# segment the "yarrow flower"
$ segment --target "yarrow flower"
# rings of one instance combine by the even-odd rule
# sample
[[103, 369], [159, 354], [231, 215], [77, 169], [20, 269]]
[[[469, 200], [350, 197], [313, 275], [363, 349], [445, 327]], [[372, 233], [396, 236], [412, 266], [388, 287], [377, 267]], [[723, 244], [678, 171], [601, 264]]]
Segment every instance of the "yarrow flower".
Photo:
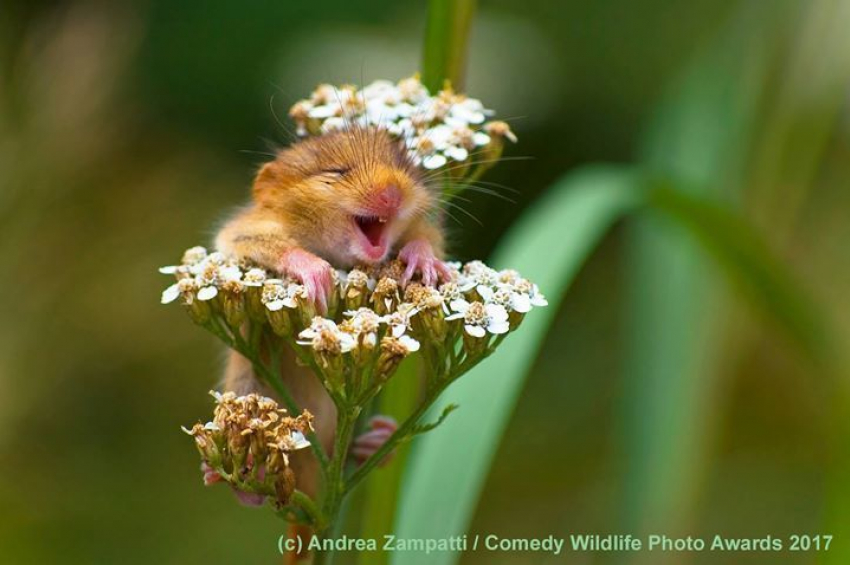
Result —
[[337, 355], [351, 351], [358, 344], [351, 334], [341, 330], [334, 321], [319, 317], [315, 317], [310, 326], [298, 334], [299, 340], [295, 343], [311, 346], [315, 351], [333, 355]]
[[245, 311], [253, 323], [268, 324], [276, 335], [292, 339], [296, 345], [309, 351], [322, 366], [329, 366], [330, 361], [353, 352], [362, 364], [369, 359], [358, 352], [376, 350], [386, 336], [400, 341], [402, 347], [393, 342], [392, 351], [416, 352], [422, 342], [441, 343], [459, 336], [459, 326], [466, 335], [481, 338], [488, 334], [500, 335], [517, 328], [525, 314], [548, 303], [538, 287], [513, 270], [496, 270], [479, 261], [446, 264], [451, 276], [437, 288], [414, 280], [402, 288], [400, 281], [406, 266], [396, 260], [379, 266], [363, 266], [335, 273], [333, 293], [328, 302], [339, 306], [325, 317], [317, 316], [304, 286], [291, 279], [274, 277], [261, 267], [245, 264], [216, 252], [210, 253], [202, 247], [193, 247], [185, 252], [181, 264], [160, 269], [163, 273], [172, 275], [178, 280], [163, 292], [162, 303], [178, 301], [185, 305], [196, 322], [207, 325], [219, 311], [229, 327], [237, 329], [246, 321]]
[[456, 312], [445, 319], [449, 320], [462, 319], [466, 333], [474, 337], [483, 338], [488, 333], [496, 335], [507, 333], [510, 329], [508, 321], [508, 313], [503, 305], [494, 303], [468, 302], [462, 298], [452, 302], [452, 309]]
[[[180, 302], [193, 319], [248, 357], [269, 349], [293, 348], [300, 362], [313, 370], [331, 394], [345, 399], [375, 392], [393, 375], [402, 359], [423, 349], [428, 358], [449, 370], [466, 359], [479, 360], [491, 352], [501, 340], [489, 339], [516, 330], [531, 309], [548, 304], [535, 285], [512, 270], [497, 271], [479, 261], [447, 264], [448, 275], [439, 288], [423, 284], [417, 277], [403, 286], [401, 282], [406, 266], [397, 260], [376, 266], [361, 266], [335, 273], [327, 313], [319, 316], [303, 285], [290, 278], [281, 278], [261, 268], [197, 247], [186, 251], [181, 264], [161, 269], [177, 280], [163, 292], [162, 303]], [[371, 375], [367, 381], [360, 377], [365, 374]]]
[[488, 161], [499, 157], [504, 138], [516, 143], [516, 137], [506, 122], [488, 120], [494, 112], [486, 108], [480, 100], [457, 93], [447, 87], [432, 96], [416, 75], [402, 80], [396, 84], [382, 80], [374, 82], [358, 90], [354, 85], [333, 86], [326, 84], [319, 85], [310, 97], [296, 103], [290, 110], [290, 117], [295, 121], [298, 135], [317, 135], [347, 128], [353, 125], [381, 127], [404, 142], [414, 163], [430, 170], [440, 169], [455, 163], [464, 163], [474, 154], [485, 154]]

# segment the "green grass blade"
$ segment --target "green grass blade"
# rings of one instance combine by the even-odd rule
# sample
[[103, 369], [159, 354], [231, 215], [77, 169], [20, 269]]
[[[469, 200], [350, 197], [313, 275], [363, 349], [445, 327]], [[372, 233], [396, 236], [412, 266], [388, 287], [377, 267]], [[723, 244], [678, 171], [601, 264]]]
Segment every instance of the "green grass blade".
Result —
[[[494, 356], [450, 388], [436, 406], [440, 408], [450, 402], [461, 407], [437, 430], [416, 441], [404, 483], [395, 532], [402, 537], [441, 538], [465, 533], [472, 516], [496, 449], [509, 420], [526, 376], [534, 361], [566, 291], [590, 252], [594, 249], [613, 223], [639, 203], [641, 194], [631, 175], [622, 168], [600, 166], [570, 174], [555, 185], [521, 219], [504, 238], [492, 261], [493, 266], [515, 268], [539, 285], [550, 301], [550, 307], [533, 311], [515, 335], [510, 336]], [[459, 555], [448, 553], [406, 554], [392, 562], [407, 565], [445, 565], [455, 562]]]
[[475, 0], [430, 0], [424, 46], [422, 70], [422, 81], [432, 93], [443, 87], [444, 81], [448, 80], [456, 90], [463, 90], [468, 37], [476, 4]]

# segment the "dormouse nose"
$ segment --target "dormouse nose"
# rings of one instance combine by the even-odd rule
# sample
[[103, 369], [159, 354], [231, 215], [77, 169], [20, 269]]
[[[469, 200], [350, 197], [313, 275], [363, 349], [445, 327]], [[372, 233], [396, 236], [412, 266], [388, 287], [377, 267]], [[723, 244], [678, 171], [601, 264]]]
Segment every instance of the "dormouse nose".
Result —
[[377, 189], [373, 197], [372, 202], [373, 208], [379, 213], [388, 215], [397, 211], [401, 204], [401, 191], [394, 185], [388, 185]]

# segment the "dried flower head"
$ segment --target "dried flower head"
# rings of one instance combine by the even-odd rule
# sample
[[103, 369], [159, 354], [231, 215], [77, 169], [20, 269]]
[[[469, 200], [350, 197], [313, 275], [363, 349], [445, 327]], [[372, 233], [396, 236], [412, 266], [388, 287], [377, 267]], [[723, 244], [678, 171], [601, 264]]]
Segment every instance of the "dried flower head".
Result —
[[216, 402], [212, 421], [205, 424], [197, 423], [190, 429], [183, 428], [184, 432], [192, 436], [201, 456], [205, 483], [210, 484], [224, 480], [240, 492], [261, 496], [274, 496], [278, 504], [286, 504], [295, 486], [295, 478], [289, 466], [289, 455], [293, 452], [310, 446], [305, 434], [312, 430], [312, 415], [306, 411], [296, 417], [291, 417], [272, 399], [256, 394], [238, 396], [232, 392], [221, 393], [210, 391]]

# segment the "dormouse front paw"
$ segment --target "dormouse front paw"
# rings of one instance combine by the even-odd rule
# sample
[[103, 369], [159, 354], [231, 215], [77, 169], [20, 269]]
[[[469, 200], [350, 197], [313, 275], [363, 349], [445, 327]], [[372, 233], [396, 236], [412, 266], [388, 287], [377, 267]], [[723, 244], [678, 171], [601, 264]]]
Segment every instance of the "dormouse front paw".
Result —
[[287, 275], [299, 281], [305, 288], [309, 298], [316, 306], [319, 313], [326, 314], [328, 298], [333, 289], [333, 282], [332, 267], [328, 262], [313, 254], [301, 248], [294, 248], [284, 253], [278, 265], [278, 269], [281, 274]]
[[448, 281], [451, 277], [451, 273], [445, 263], [437, 258], [430, 243], [424, 239], [415, 239], [406, 244], [399, 253], [399, 258], [407, 265], [402, 278], [402, 284], [407, 284], [417, 273], [421, 274], [422, 283], [427, 286], [434, 286], [440, 278]]

